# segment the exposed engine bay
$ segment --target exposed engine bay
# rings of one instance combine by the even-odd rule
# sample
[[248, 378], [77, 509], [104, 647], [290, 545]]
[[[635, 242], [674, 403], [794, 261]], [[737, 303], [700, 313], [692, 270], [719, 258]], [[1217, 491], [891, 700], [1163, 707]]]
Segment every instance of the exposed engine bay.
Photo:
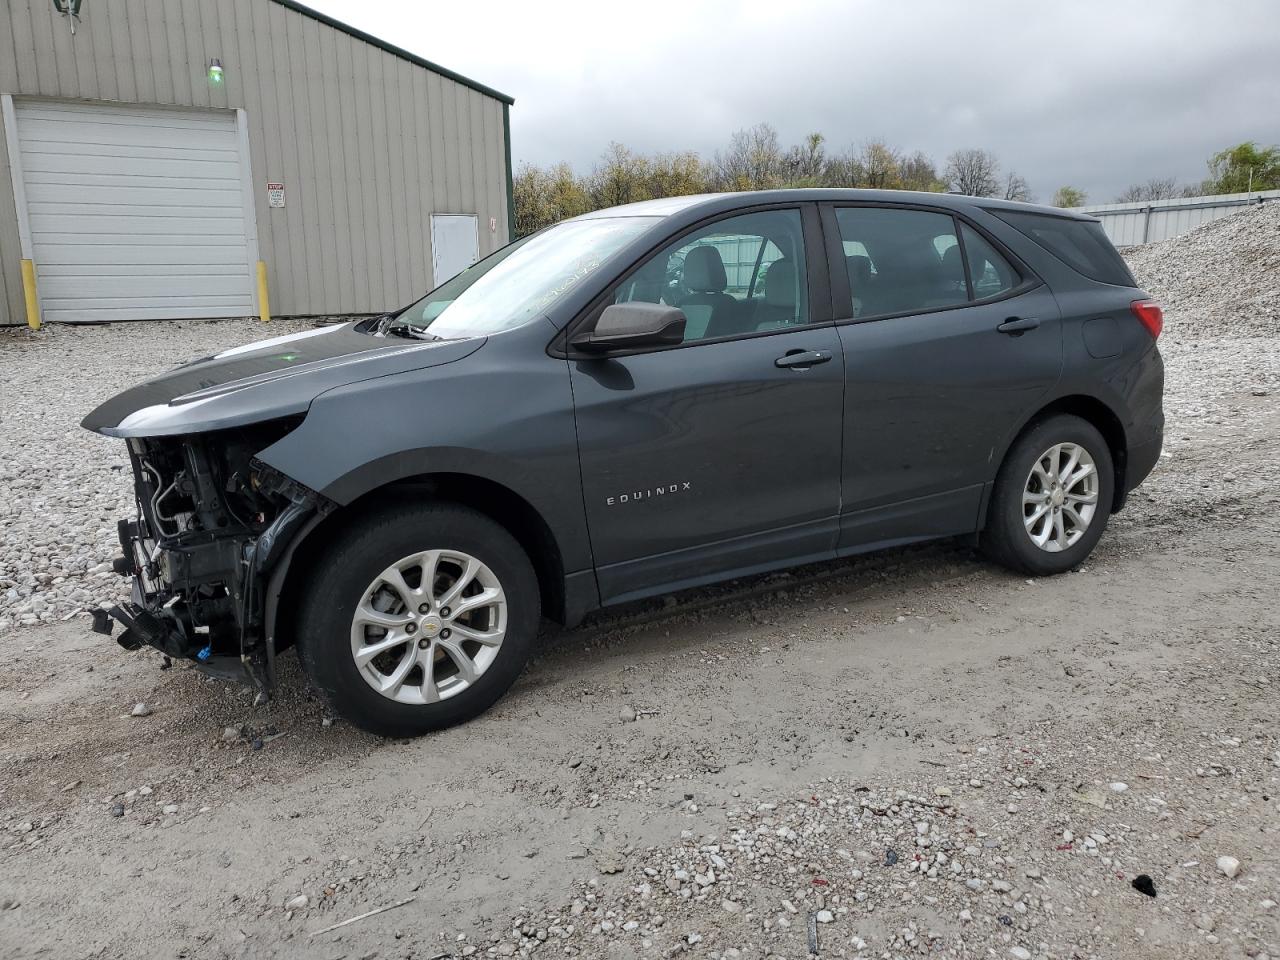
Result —
[[250, 680], [263, 696], [269, 693], [273, 671], [274, 643], [268, 634], [280, 585], [272, 576], [302, 529], [329, 511], [331, 503], [255, 459], [255, 455], [295, 427], [301, 417], [209, 433], [128, 440], [138, 508], [137, 518], [118, 522], [122, 555], [114, 561], [116, 571], [134, 578], [129, 602], [94, 612], [94, 630], [109, 635], [114, 619], [125, 628], [116, 640], [128, 650], [150, 645], [171, 657], [191, 660], [213, 674]]

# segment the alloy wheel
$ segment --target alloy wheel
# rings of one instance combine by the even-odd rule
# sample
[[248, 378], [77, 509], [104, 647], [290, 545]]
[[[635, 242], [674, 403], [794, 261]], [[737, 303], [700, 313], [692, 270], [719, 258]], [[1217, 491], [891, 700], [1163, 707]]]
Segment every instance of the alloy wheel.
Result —
[[379, 695], [410, 705], [430, 704], [452, 697], [473, 686], [496, 659], [507, 630], [507, 600], [503, 587], [489, 567], [471, 555], [455, 550], [427, 550], [405, 557], [383, 570], [363, 592], [351, 623], [351, 652], [360, 675]]
[[1037, 547], [1048, 552], [1063, 552], [1079, 541], [1093, 520], [1099, 498], [1099, 477], [1094, 459], [1084, 447], [1078, 444], [1067, 442], [1053, 445], [1039, 456], [1029, 472], [1022, 497], [1024, 525], [1028, 536]]

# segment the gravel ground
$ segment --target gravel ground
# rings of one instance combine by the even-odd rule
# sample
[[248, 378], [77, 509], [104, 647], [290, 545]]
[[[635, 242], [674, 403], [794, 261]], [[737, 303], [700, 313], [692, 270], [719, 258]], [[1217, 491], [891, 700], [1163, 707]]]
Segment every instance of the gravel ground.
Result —
[[[1280, 957], [1280, 755], [1275, 690], [1280, 681], [1280, 493], [1271, 479], [1280, 456], [1280, 336], [1254, 318], [1277, 304], [1274, 275], [1238, 283], [1223, 264], [1248, 272], [1274, 250], [1276, 221], [1264, 209], [1130, 255], [1145, 285], [1167, 303], [1167, 455], [1081, 571], [1051, 580], [1021, 581], [950, 542], [743, 581], [598, 616], [573, 632], [548, 628], [541, 653], [508, 697], [476, 723], [412, 742], [381, 742], [324, 718], [289, 659], [281, 698], [255, 710], [246, 692], [102, 641], [76, 612], [120, 589], [93, 569], [113, 553], [114, 520], [128, 505], [121, 450], [75, 426], [86, 408], [138, 376], [262, 333], [253, 322], [0, 333], [4, 434], [0, 627], [0, 957], [653, 957], [914, 957]], [[1245, 289], [1255, 309], [1222, 308], [1206, 323], [1203, 305]], [[1203, 293], [1197, 261], [1213, 257], [1214, 294]], [[382, 907], [392, 908], [331, 931], [324, 928]]]
[[120, 578], [111, 572], [110, 561], [118, 552], [116, 520], [133, 514], [127, 454], [122, 444], [80, 429], [79, 422], [94, 406], [135, 382], [189, 360], [267, 336], [296, 332], [311, 325], [304, 321], [274, 321], [267, 327], [256, 319], [215, 322], [175, 322], [74, 327], [49, 326], [36, 333], [23, 328], [0, 328], [0, 427], [4, 455], [0, 459], [0, 636], [17, 626], [56, 622], [83, 614], [87, 608], [124, 596]]

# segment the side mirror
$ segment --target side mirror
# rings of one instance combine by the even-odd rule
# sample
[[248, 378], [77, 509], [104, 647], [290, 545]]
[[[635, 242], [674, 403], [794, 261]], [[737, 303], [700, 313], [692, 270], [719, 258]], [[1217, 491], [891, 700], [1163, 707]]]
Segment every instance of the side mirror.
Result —
[[611, 304], [601, 314], [593, 331], [575, 337], [572, 344], [576, 349], [591, 353], [605, 353], [613, 350], [630, 349], [638, 347], [675, 345], [683, 342], [686, 322], [685, 314], [677, 307], [643, 302]]

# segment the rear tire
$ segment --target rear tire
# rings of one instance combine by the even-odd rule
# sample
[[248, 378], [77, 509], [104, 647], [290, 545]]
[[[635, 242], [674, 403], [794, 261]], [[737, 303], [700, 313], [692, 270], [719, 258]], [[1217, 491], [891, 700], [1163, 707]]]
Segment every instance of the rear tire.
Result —
[[367, 515], [338, 537], [314, 568], [315, 573], [302, 598], [297, 630], [299, 656], [309, 677], [334, 712], [367, 731], [386, 737], [411, 737], [464, 722], [487, 710], [514, 682], [530, 656], [540, 621], [539, 589], [533, 566], [515, 538], [489, 517], [458, 504], [409, 504]]
[[1030, 425], [1012, 445], [997, 475], [981, 540], [982, 549], [991, 559], [1022, 573], [1038, 576], [1058, 574], [1074, 568], [1089, 556], [1103, 533], [1114, 501], [1115, 474], [1110, 449], [1099, 431], [1088, 422], [1074, 415], [1056, 414]]

